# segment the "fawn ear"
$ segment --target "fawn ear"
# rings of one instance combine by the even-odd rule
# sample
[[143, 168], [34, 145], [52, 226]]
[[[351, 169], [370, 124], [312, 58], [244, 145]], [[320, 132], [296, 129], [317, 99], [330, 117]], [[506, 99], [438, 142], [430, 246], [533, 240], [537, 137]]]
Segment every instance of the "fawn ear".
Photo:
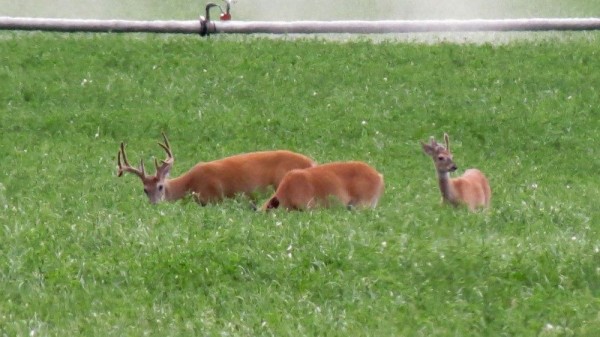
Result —
[[431, 144], [427, 144], [423, 142], [421, 142], [422, 147], [424, 152], [428, 155], [433, 156], [435, 151], [435, 146]]
[[447, 133], [444, 133], [444, 139], [446, 147], [446, 150], [449, 151], [450, 151], [449, 144], [449, 137]]

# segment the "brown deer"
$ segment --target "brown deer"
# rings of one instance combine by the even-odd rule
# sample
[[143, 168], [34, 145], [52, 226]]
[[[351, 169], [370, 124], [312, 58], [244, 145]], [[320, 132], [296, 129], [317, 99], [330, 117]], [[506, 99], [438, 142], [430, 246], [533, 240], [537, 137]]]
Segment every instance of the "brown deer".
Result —
[[260, 208], [265, 211], [281, 206], [288, 210], [302, 210], [320, 207], [329, 207], [339, 202], [348, 207], [376, 207], [378, 201], [384, 190], [383, 176], [366, 163], [353, 161], [355, 162], [341, 162], [325, 164], [309, 168], [292, 170], [286, 174], [273, 196]]
[[477, 169], [467, 169], [462, 176], [455, 178], [450, 178], [448, 174], [457, 170], [457, 166], [454, 162], [449, 146], [449, 135], [444, 133], [445, 146], [437, 143], [432, 136], [429, 144], [421, 142], [424, 152], [432, 158], [437, 172], [438, 180], [443, 202], [456, 206], [462, 204], [466, 204], [471, 212], [480, 207], [486, 208], [490, 206], [491, 190], [488, 181], [481, 171]]
[[159, 164], [155, 158], [156, 175], [146, 175], [142, 159], [139, 169], [130, 166], [125, 151], [125, 146], [122, 142], [118, 154], [118, 177], [122, 176], [125, 171], [136, 175], [142, 180], [145, 193], [153, 205], [163, 200], [174, 201], [191, 194], [199, 204], [204, 205], [224, 199], [233, 197], [237, 194], [248, 194], [261, 189], [265, 189], [271, 186], [276, 189], [288, 170], [311, 167], [316, 165], [312, 159], [300, 154], [284, 150], [255, 152], [236, 155], [205, 163], [198, 163], [187, 172], [176, 178], [169, 179], [169, 174], [174, 162], [174, 158], [167, 138], [163, 132], [164, 143], [158, 143], [165, 151], [168, 157]]

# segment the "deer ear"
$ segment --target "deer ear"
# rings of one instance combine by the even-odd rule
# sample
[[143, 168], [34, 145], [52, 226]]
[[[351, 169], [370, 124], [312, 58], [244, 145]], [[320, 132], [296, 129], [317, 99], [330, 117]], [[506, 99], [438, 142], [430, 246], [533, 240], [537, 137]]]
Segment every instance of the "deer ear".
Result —
[[437, 141], [436, 143], [434, 136], [430, 136], [429, 143], [432, 146], [430, 147], [435, 147], [437, 145]]
[[163, 165], [159, 167], [158, 162], [158, 161], [155, 157], [154, 162], [155, 160], [156, 172], [157, 177], [161, 180], [168, 178], [170, 171], [170, 170], [172, 166], [170, 165]]
[[428, 155], [433, 156], [435, 147], [431, 144], [427, 144], [423, 142], [421, 142], [422, 147], [424, 152]]
[[449, 144], [449, 137], [447, 133], [444, 133], [444, 139], [446, 147], [446, 150], [450, 151]]
[[166, 166], [168, 167], [162, 168], [157, 174], [160, 176], [158, 177], [162, 180], [163, 179], [169, 178], [168, 177], [170, 173], [171, 166]]

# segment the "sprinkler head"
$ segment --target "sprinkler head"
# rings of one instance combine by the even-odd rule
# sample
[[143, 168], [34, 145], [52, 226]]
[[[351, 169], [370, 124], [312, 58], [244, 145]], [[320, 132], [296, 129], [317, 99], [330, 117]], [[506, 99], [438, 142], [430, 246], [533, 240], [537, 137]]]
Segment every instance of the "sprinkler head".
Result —
[[223, 21], [227, 21], [231, 20], [231, 14], [228, 12], [224, 13], [221, 13], [220, 16], [220, 20]]

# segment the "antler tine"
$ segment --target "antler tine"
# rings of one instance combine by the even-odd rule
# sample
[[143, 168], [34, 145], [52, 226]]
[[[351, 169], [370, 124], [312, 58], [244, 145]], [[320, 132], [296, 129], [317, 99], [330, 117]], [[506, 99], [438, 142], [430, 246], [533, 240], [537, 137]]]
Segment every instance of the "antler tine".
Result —
[[155, 164], [157, 172], [157, 176], [160, 176], [167, 175], [174, 162], [174, 158], [167, 138], [164, 132], [162, 134], [164, 140], [164, 144], [159, 142], [158, 145], [162, 147], [165, 151], [167, 155], [166, 159], [161, 161], [162, 164], [159, 168], [158, 163], [158, 162], [155, 158]]
[[140, 159], [141, 176], [141, 177], [145, 177], [145, 169], [143, 159]]
[[162, 134], [164, 140], [164, 144], [170, 149], [170, 145], [165, 133], [164, 132], [160, 133]]
[[164, 144], [159, 142], [158, 145], [162, 147], [165, 151], [167, 154], [167, 158], [164, 160], [162, 160], [162, 163], [165, 164], [169, 163], [172, 164], [174, 159], [173, 156], [168, 140], [164, 132], [162, 134], [164, 140]]
[[[119, 177], [123, 175], [124, 172], [134, 173], [142, 179], [146, 178], [145, 177], [145, 172], [143, 163], [143, 159], [141, 162], [141, 170], [131, 167], [127, 159], [125, 150], [125, 146], [122, 141], [120, 145], [120, 150], [118, 153], [118, 170], [117, 174]], [[122, 158], [122, 163], [121, 161]]]
[[[126, 157], [125, 152], [125, 147], [124, 142], [121, 142], [120, 147], [120, 149], [119, 154], [123, 156], [123, 160], [125, 164], [125, 165], [129, 166], [129, 164]], [[119, 163], [120, 165], [120, 161], [119, 159]]]
[[129, 166], [127, 159], [125, 155], [124, 144], [125, 143], [121, 142], [120, 147], [117, 158], [118, 160], [118, 169], [117, 176], [120, 177], [122, 176], [124, 172], [124, 168], [122, 163], [121, 160], [122, 159], [124, 164], [127, 166]]

